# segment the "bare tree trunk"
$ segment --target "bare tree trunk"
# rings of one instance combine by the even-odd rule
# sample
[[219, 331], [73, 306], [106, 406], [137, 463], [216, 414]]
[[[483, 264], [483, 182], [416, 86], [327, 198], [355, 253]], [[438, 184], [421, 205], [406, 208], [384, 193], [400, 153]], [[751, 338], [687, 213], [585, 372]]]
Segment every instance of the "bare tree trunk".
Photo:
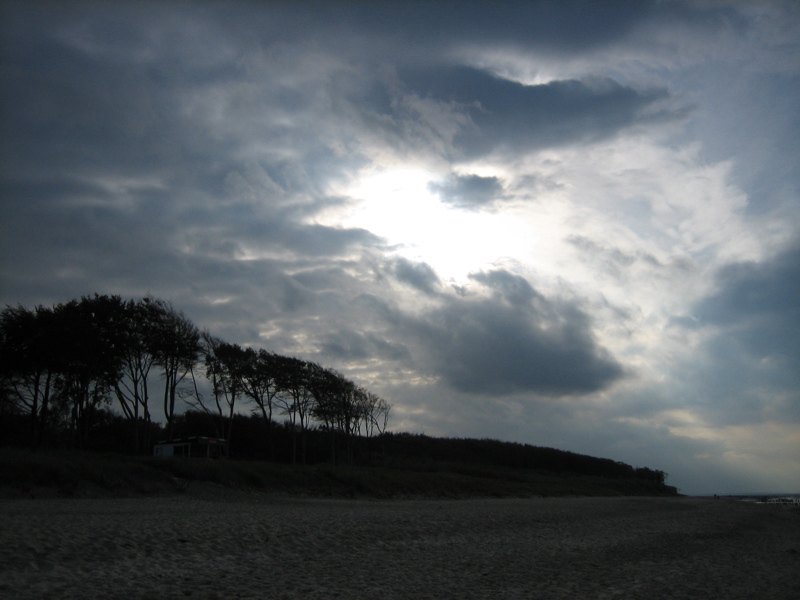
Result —
[[45, 385], [45, 389], [40, 410], [39, 422], [35, 444], [36, 447], [40, 446], [44, 439], [44, 433], [49, 411], [49, 399], [52, 374], [48, 369]]
[[39, 395], [40, 377], [37, 372], [35, 379], [32, 403], [31, 405], [30, 420], [30, 425], [31, 445], [35, 447], [37, 438], [37, 424], [39, 417], [38, 399]]

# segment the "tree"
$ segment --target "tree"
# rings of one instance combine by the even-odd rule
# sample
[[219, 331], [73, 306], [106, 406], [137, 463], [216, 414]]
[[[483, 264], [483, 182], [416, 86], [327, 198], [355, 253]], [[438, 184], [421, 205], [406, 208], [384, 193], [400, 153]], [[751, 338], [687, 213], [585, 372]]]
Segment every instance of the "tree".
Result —
[[358, 413], [362, 421], [364, 435], [368, 438], [384, 433], [387, 427], [391, 405], [379, 396], [364, 389], [363, 392], [359, 397], [360, 401], [360, 405]]
[[334, 370], [318, 367], [314, 372], [311, 382], [311, 388], [316, 399], [314, 410], [315, 416], [331, 434], [331, 447], [333, 463], [337, 462], [336, 443], [337, 435], [343, 436], [345, 442], [346, 460], [351, 463], [353, 458], [352, 445], [352, 436], [357, 414], [355, 401], [357, 389], [355, 384]]
[[372, 438], [385, 432], [388, 424], [388, 420], [391, 406], [381, 397], [361, 387], [357, 387], [354, 395], [356, 418], [356, 434], [359, 438], [366, 437], [367, 453], [372, 452]]
[[5, 308], [0, 315], [0, 379], [3, 389], [4, 411], [20, 412], [28, 415], [30, 426], [30, 443], [35, 446], [41, 443], [47, 422], [54, 385], [54, 380], [58, 373], [58, 350], [52, 340], [53, 310], [39, 306], [34, 311], [20, 306]]
[[200, 353], [200, 333], [192, 322], [168, 303], [160, 300], [151, 300], [155, 307], [153, 313], [155, 317], [155, 338], [153, 348], [156, 364], [162, 368], [164, 379], [163, 409], [166, 422], [166, 433], [168, 439], [172, 437], [177, 389], [180, 383], [191, 373]]
[[61, 357], [58, 366], [60, 374], [57, 384], [61, 398], [69, 407], [71, 418], [70, 422], [76, 446], [84, 446], [87, 442], [92, 414], [100, 405], [109, 401], [108, 394], [121, 376], [123, 343], [122, 302], [118, 296], [97, 295], [93, 297], [84, 297], [80, 300], [58, 305], [53, 309], [54, 326], [50, 331], [50, 342], [55, 342]]
[[[165, 301], [151, 298], [123, 301], [119, 296], [96, 295], [45, 308], [8, 307], [0, 312], [0, 413], [14, 421], [13, 431], [25, 431], [16, 424], [25, 418], [30, 425], [30, 443], [40, 443], [47, 422], [57, 418], [72, 434], [76, 445], [86, 446], [92, 421], [102, 418], [101, 406], [116, 398], [123, 417], [103, 416], [120, 433], [132, 422], [134, 446], [141, 451], [151, 430], [150, 393], [154, 366], [163, 372], [163, 407], [167, 437], [172, 437], [178, 395], [211, 416], [219, 435], [229, 439], [240, 398], [247, 397], [265, 422], [270, 455], [274, 459], [273, 418], [275, 409], [288, 416], [293, 462], [307, 460], [307, 432], [315, 420], [331, 433], [332, 457], [336, 461], [337, 439], [344, 438], [347, 460], [353, 460], [352, 443], [357, 436], [370, 438], [386, 430], [390, 405], [336, 372], [315, 363], [224, 342], [206, 333], [202, 336], [205, 371], [214, 395], [214, 405], [206, 405], [199, 391], [194, 371], [201, 353], [201, 336], [192, 322]], [[191, 392], [181, 385], [189, 375], [194, 383], [193, 398], [183, 395]]]
[[267, 429], [267, 441], [271, 458], [274, 459], [274, 445], [272, 428], [273, 424], [273, 412], [275, 399], [280, 390], [278, 383], [280, 364], [280, 357], [263, 349], [255, 350], [249, 347], [245, 352], [241, 375], [241, 382], [243, 391], [256, 406], [263, 418]]
[[297, 463], [297, 432], [299, 429], [301, 441], [301, 459], [305, 464], [306, 456], [306, 433], [313, 410], [314, 397], [309, 386], [311, 373], [313, 368], [305, 361], [296, 358], [282, 356], [277, 359], [277, 386], [280, 393], [277, 397], [277, 403], [288, 417], [292, 432], [292, 462]]
[[[230, 441], [232, 434], [232, 424], [237, 400], [244, 391], [243, 377], [246, 370], [247, 352], [238, 345], [224, 342], [205, 332], [202, 337], [202, 349], [206, 370], [206, 376], [211, 383], [217, 411], [215, 416], [218, 424], [217, 429], [220, 436]], [[198, 395], [197, 401], [199, 405], [207, 414], [211, 413]]]
[[114, 390], [124, 416], [134, 425], [134, 446], [137, 452], [148, 446], [152, 420], [149, 408], [149, 377], [157, 359], [157, 348], [159, 340], [159, 325], [163, 317], [164, 304], [147, 297], [138, 302], [131, 300], [127, 301], [122, 308], [122, 324], [121, 328], [122, 346], [122, 377], [115, 383]]

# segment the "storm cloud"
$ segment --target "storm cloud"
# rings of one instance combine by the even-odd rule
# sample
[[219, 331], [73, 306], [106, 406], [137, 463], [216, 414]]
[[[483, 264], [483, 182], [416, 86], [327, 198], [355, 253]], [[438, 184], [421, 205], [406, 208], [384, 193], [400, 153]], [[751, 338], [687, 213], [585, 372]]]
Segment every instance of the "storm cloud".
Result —
[[406, 259], [401, 257], [394, 260], [392, 266], [393, 274], [399, 280], [409, 285], [426, 294], [435, 294], [440, 284], [438, 276], [430, 266], [424, 263], [415, 263]]
[[453, 174], [440, 183], [434, 183], [430, 185], [431, 190], [438, 194], [443, 201], [461, 207], [470, 208], [490, 204], [502, 197], [503, 189], [501, 181], [496, 177], [482, 177], [478, 175], [461, 175]]
[[623, 374], [622, 368], [609, 353], [595, 342], [587, 315], [571, 302], [547, 298], [535, 291], [525, 280], [504, 271], [494, 271], [473, 276], [494, 294], [447, 295], [439, 307], [414, 317], [404, 316], [398, 319], [398, 325], [418, 341], [420, 357], [426, 361], [420, 367], [442, 378], [454, 389], [471, 394], [508, 394], [516, 392], [529, 392], [548, 395], [584, 394], [600, 390], [611, 384]]
[[748, 262], [731, 264], [722, 269], [717, 278], [718, 290], [695, 306], [694, 315], [699, 325], [708, 324], [719, 326], [746, 346], [756, 359], [770, 358], [789, 361], [796, 368], [795, 372], [800, 374], [800, 244], [790, 248], [760, 262]]
[[[693, 319], [681, 321], [691, 328], [708, 328], [711, 332], [707, 344], [709, 353], [730, 390], [750, 390], [749, 402], [744, 403], [739, 412], [762, 414], [766, 407], [780, 419], [800, 422], [800, 315], [800, 246], [794, 245], [776, 255], [759, 262], [734, 263], [723, 268], [717, 277], [717, 291], [694, 306]], [[771, 401], [767, 404], [753, 398], [763, 394], [772, 395]]]
[[592, 141], [612, 134], [639, 121], [657, 115], [663, 119], [663, 109], [654, 109], [658, 102], [668, 98], [665, 90], [638, 91], [610, 79], [566, 80], [537, 85], [524, 85], [475, 68], [460, 66], [442, 66], [401, 72], [400, 77], [410, 93], [450, 105], [466, 117], [466, 123], [454, 137], [454, 147], [470, 158], [495, 151], [513, 153], [573, 143]]

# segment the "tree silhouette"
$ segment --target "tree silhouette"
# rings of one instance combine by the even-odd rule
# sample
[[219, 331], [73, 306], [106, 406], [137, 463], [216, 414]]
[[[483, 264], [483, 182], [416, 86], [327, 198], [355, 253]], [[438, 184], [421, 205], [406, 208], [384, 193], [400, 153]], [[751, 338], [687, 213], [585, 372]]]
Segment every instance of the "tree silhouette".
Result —
[[363, 388], [359, 397], [360, 404], [359, 411], [361, 418], [363, 429], [359, 428], [359, 434], [363, 434], [368, 438], [381, 434], [385, 431], [388, 424], [389, 415], [391, 407], [383, 398]]
[[5, 308], [0, 315], [0, 378], [2, 382], [5, 411], [20, 411], [28, 415], [30, 426], [30, 440], [33, 445], [40, 445], [45, 430], [54, 381], [58, 371], [59, 352], [53, 343], [53, 310], [42, 307], [31, 310], [19, 306]]
[[153, 349], [156, 363], [163, 369], [164, 385], [163, 410], [166, 423], [167, 437], [171, 439], [175, 412], [175, 401], [179, 384], [191, 373], [200, 353], [200, 335], [196, 326], [186, 317], [163, 300], [154, 300], [155, 336]]
[[[385, 431], [390, 407], [385, 401], [331, 369], [300, 359], [226, 342], [206, 333], [202, 335], [190, 320], [166, 301], [147, 297], [138, 301], [97, 294], [47, 308], [6, 307], [0, 314], [0, 414], [24, 415], [29, 425], [29, 439], [32, 446], [40, 442], [48, 422], [63, 417], [64, 425], [58, 430], [71, 433], [74, 445], [86, 447], [93, 420], [103, 419], [103, 427], [126, 433], [136, 451], [148, 450], [150, 433], [161, 427], [152, 420], [150, 400], [154, 369], [160, 369], [163, 377], [163, 409], [166, 438], [172, 438], [179, 397], [212, 417], [219, 436], [230, 439], [242, 398], [247, 398], [262, 420], [270, 457], [274, 457], [274, 414], [277, 409], [288, 418], [287, 430], [280, 429], [282, 439], [291, 439], [291, 462], [307, 461], [307, 436], [317, 423], [331, 436], [331, 459], [337, 460], [337, 438], [343, 440], [348, 462], [353, 461], [353, 438], [368, 438]], [[203, 399], [194, 372], [201, 354], [215, 402]], [[103, 410], [115, 397], [121, 417]], [[190, 376], [194, 390], [180, 385]]]
[[[237, 345], [225, 342], [205, 332], [202, 336], [202, 352], [206, 369], [206, 376], [211, 383], [216, 409], [215, 418], [218, 423], [217, 427], [218, 435], [230, 441], [232, 434], [232, 426], [237, 400], [245, 390], [243, 379], [246, 370], [247, 352]], [[199, 397], [197, 399], [201, 407], [209, 414], [211, 413]]]
[[59, 367], [60, 375], [56, 383], [60, 393], [60, 399], [69, 405], [71, 424], [76, 446], [86, 446], [92, 413], [101, 405], [109, 403], [109, 393], [121, 376], [123, 357], [124, 340], [121, 332], [124, 327], [122, 320], [121, 299], [117, 296], [96, 295], [56, 306], [54, 310], [54, 327], [53, 337], [61, 357]]
[[345, 442], [346, 460], [351, 463], [353, 458], [351, 439], [357, 417], [356, 397], [357, 389], [354, 383], [332, 369], [324, 369], [320, 368], [315, 370], [311, 385], [316, 401], [314, 409], [314, 415], [330, 433], [333, 458], [335, 463], [338, 457], [336, 453], [336, 435], [342, 436]]
[[292, 463], [297, 462], [297, 432], [300, 431], [301, 453], [301, 460], [305, 463], [306, 453], [306, 433], [313, 410], [314, 400], [309, 384], [312, 368], [308, 362], [292, 357], [280, 356], [277, 361], [277, 386], [280, 394], [276, 398], [277, 404], [288, 417], [292, 432]]
[[149, 407], [149, 384], [150, 374], [156, 362], [156, 355], [160, 332], [159, 327], [162, 310], [160, 303], [150, 298], [145, 298], [140, 301], [128, 300], [122, 307], [122, 324], [120, 333], [122, 338], [122, 375], [114, 385], [114, 391], [123, 414], [134, 426], [134, 447], [137, 452], [148, 445], [148, 439], [142, 439], [142, 430], [146, 437], [150, 430], [151, 418]]
[[274, 458], [274, 442], [272, 433], [273, 423], [273, 413], [276, 397], [280, 390], [278, 382], [279, 378], [279, 371], [281, 364], [280, 357], [263, 349], [255, 350], [251, 348], [246, 348], [241, 375], [242, 389], [254, 404], [264, 420], [266, 427], [267, 442], [269, 449], [270, 458]]

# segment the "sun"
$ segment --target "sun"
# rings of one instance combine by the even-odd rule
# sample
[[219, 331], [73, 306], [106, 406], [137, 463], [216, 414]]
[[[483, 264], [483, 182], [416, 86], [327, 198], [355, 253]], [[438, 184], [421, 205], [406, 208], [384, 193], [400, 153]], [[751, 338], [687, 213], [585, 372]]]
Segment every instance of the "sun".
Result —
[[441, 179], [433, 173], [419, 168], [392, 168], [369, 171], [338, 193], [354, 199], [346, 209], [328, 215], [325, 224], [347, 227], [363, 228], [385, 239], [395, 250], [396, 254], [415, 261], [428, 263], [445, 282], [464, 283], [469, 274], [488, 269], [509, 260], [523, 260], [532, 250], [532, 237], [524, 222], [507, 213], [459, 208], [444, 202], [431, 188], [431, 183]]

